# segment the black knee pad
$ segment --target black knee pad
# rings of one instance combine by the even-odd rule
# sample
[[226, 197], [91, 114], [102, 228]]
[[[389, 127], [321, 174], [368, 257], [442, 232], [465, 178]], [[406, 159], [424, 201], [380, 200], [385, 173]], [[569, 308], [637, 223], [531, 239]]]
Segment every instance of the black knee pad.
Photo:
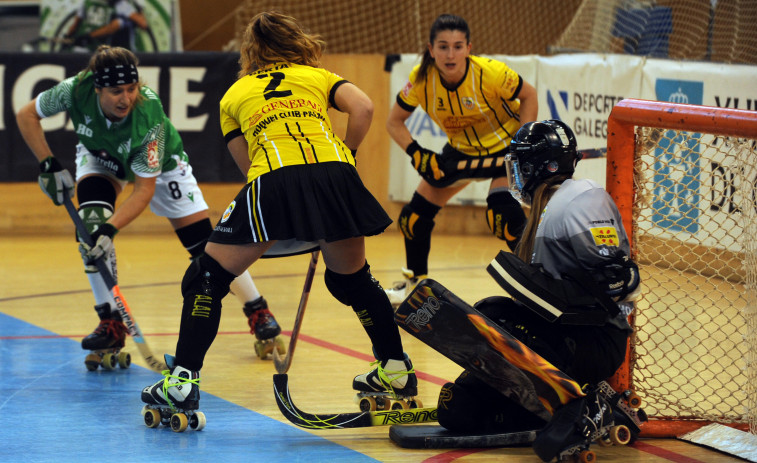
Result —
[[78, 212], [88, 232], [93, 233], [96, 228], [107, 221], [114, 212], [116, 197], [116, 191], [112, 183], [104, 177], [91, 176], [83, 179], [77, 186], [77, 196], [79, 205]]
[[409, 203], [404, 206], [398, 218], [398, 227], [407, 240], [423, 239], [431, 235], [431, 232], [435, 224], [434, 218], [441, 208], [428, 201], [416, 192]]
[[199, 258], [192, 261], [187, 269], [183, 278], [181, 286], [182, 296], [186, 297], [190, 291], [199, 294], [210, 297], [220, 302], [229, 292], [229, 285], [237, 277], [226, 270], [214, 259], [207, 255], [203, 254]]
[[343, 288], [342, 275], [336, 273], [327, 268], [324, 273], [324, 280], [327, 288], [334, 297], [340, 302], [345, 305], [350, 306], [351, 302], [348, 293]]
[[108, 204], [113, 211], [116, 200], [116, 190], [112, 183], [107, 178], [99, 176], [90, 176], [82, 179], [77, 185], [77, 198], [80, 206], [91, 202], [103, 205]]
[[486, 217], [489, 228], [496, 237], [507, 242], [510, 250], [514, 250], [522, 234], [526, 224], [526, 217], [519, 202], [515, 199], [509, 191], [498, 191], [487, 196], [487, 208]]
[[186, 226], [175, 230], [176, 234], [185, 248], [190, 254], [192, 260], [196, 259], [203, 254], [206, 243], [212, 232], [212, 226], [210, 219], [206, 218]]
[[328, 289], [335, 298], [340, 302], [348, 306], [360, 305], [366, 299], [374, 299], [377, 294], [386, 295], [377, 280], [375, 280], [370, 272], [370, 267], [367, 262], [363, 268], [352, 274], [347, 275], [334, 272], [327, 268], [324, 274], [324, 280]]

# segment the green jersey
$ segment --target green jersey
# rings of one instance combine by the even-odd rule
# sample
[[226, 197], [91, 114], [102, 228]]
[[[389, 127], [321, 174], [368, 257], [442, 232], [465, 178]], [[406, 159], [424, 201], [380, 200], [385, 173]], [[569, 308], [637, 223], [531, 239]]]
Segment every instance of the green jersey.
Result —
[[165, 114], [161, 103], [156, 93], [146, 86], [141, 86], [142, 101], [136, 103], [129, 115], [119, 122], [111, 122], [104, 116], [95, 90], [92, 72], [88, 72], [67, 79], [38, 95], [36, 105], [38, 114], [42, 117], [48, 117], [63, 111], [68, 112], [80, 143], [104, 166], [119, 179], [133, 180], [135, 174], [141, 177], [153, 177], [177, 167], [177, 161], [187, 161], [180, 136]]

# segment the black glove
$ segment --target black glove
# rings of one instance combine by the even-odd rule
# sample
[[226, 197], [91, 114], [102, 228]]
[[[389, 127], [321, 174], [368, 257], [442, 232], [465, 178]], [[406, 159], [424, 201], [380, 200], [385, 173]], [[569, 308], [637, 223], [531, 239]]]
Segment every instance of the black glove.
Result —
[[609, 296], [616, 302], [622, 302], [626, 301], [631, 302], [638, 298], [640, 291], [640, 279], [638, 266], [621, 250], [616, 256], [601, 267], [597, 269], [596, 280]]
[[437, 153], [428, 149], [421, 147], [414, 139], [406, 149], [406, 153], [411, 156], [411, 162], [415, 170], [424, 178], [430, 178], [434, 180], [439, 180], [444, 177], [444, 173], [440, 168], [437, 158]]

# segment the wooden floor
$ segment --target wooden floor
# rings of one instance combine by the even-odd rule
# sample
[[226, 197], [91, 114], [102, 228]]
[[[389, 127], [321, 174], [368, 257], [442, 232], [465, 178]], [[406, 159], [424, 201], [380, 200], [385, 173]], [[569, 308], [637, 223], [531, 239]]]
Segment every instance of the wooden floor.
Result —
[[[113, 377], [135, 375], [143, 382], [127, 391], [123, 401], [133, 408], [112, 410], [102, 422], [115, 427], [123, 442], [136, 451], [118, 461], [139, 461], [139, 452], [160, 445], [169, 453], [174, 445], [201, 442], [191, 448], [198, 461], [254, 461], [269, 439], [274, 440], [288, 422], [279, 414], [272, 392], [273, 363], [257, 359], [240, 304], [231, 294], [226, 298], [220, 332], [207, 357], [202, 373], [202, 393], [207, 397], [214, 396], [262, 416], [248, 439], [215, 441], [213, 428], [236, 427], [220, 406], [214, 410], [215, 401], [203, 400], [203, 409], [209, 420], [201, 438], [147, 429], [141, 423], [137, 406], [139, 390], [159, 377], [136, 366], [124, 371], [89, 373], [83, 366], [84, 353], [74, 346], [69, 374], [76, 378], [85, 377], [89, 382], [102, 380], [101, 390], [92, 392], [92, 399], [114, 387]], [[18, 320], [21, 326], [41, 327], [73, 345], [97, 325], [92, 298], [73, 236], [63, 234], [50, 236], [0, 236], [0, 313]], [[290, 374], [290, 393], [298, 406], [309, 412], [331, 413], [356, 410], [350, 386], [353, 376], [369, 370], [370, 344], [352, 310], [335, 301], [323, 284], [323, 266], [320, 262]], [[175, 352], [181, 303], [179, 282], [189, 261], [185, 252], [172, 233], [135, 234], [126, 230], [117, 236], [120, 287], [154, 353]], [[308, 461], [339, 460], [322, 449], [335, 444], [355, 451], [343, 461], [356, 461], [358, 457], [393, 462], [506, 460], [512, 462], [539, 462], [530, 448], [443, 450], [411, 450], [398, 447], [389, 438], [386, 426], [348, 430], [307, 431], [314, 439], [292, 441], [290, 456], [282, 455], [282, 461], [304, 458]], [[502, 292], [484, 269], [499, 250], [499, 241], [488, 236], [433, 236], [430, 275], [469, 302]], [[12, 332], [9, 322], [0, 328], [0, 369], [0, 421], [4, 421], [3, 440], [23, 439], [42, 431], [24, 426], [8, 427], [8, 413], [17, 397], [12, 385], [22, 384], [54, 390], [56, 379], [43, 366], [31, 374], [6, 359], [22, 357], [22, 339], [25, 346], [46, 342], [44, 334], [30, 344], [23, 333]], [[288, 336], [296, 313], [309, 256], [259, 260], [251, 270], [258, 287]], [[596, 448], [600, 462], [734, 462], [742, 460], [674, 439], [643, 439], [631, 447]], [[420, 376], [420, 397], [426, 407], [435, 405], [441, 384], [459, 375], [461, 368], [404, 333], [402, 338]], [[375, 277], [386, 287], [399, 277], [404, 260], [401, 236], [394, 231], [368, 240], [368, 259]], [[49, 401], [43, 410], [55, 409], [55, 419], [75, 429], [77, 420], [65, 398]], [[109, 453], [100, 436], [91, 449], [104, 451], [76, 459], [108, 461]], [[78, 446], [63, 434], [56, 443], [63, 453]], [[0, 452], [1, 461], [36, 461], [25, 456]], [[136, 365], [145, 366], [131, 340], [127, 340]], [[233, 450], [239, 446], [251, 450], [239, 457]], [[40, 453], [37, 461], [44, 461], [47, 455]]]

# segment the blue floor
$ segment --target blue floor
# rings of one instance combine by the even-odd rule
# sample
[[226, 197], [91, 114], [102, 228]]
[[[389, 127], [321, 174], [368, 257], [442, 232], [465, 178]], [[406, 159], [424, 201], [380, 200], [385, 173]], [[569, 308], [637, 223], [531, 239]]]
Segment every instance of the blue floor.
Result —
[[149, 429], [143, 423], [139, 393], [142, 388], [160, 378], [159, 374], [135, 365], [127, 370], [87, 372], [83, 363], [84, 353], [77, 341], [58, 337], [53, 333], [0, 313], [0, 452], [0, 462], [80, 462], [215, 461], [219, 462], [290, 461], [312, 462], [317, 461], [376, 461], [364, 455], [206, 393], [202, 395], [203, 408], [214, 410], [205, 430], [174, 433], [168, 428]]

